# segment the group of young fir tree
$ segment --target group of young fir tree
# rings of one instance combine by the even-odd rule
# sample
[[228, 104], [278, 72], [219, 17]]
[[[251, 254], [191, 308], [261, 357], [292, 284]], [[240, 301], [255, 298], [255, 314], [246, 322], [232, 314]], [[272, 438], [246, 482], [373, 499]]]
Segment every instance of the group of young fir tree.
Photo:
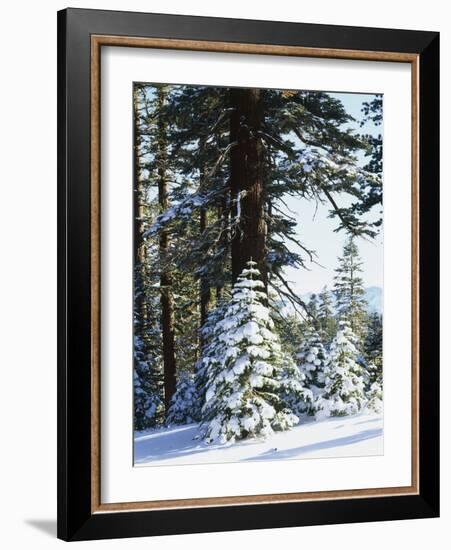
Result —
[[[362, 168], [357, 159], [360, 152], [375, 160], [380, 151], [368, 136], [359, 135], [348, 127], [353, 120], [340, 101], [327, 93], [317, 92], [137, 84], [134, 88], [135, 228], [134, 332], [135, 336], [135, 429], [142, 429], [166, 423], [201, 422], [201, 434], [209, 441], [231, 441], [286, 429], [297, 423], [302, 413], [351, 414], [362, 407], [369, 383], [353, 383], [363, 377], [351, 324], [344, 310], [339, 312], [342, 322], [327, 354], [321, 339], [335, 330], [329, 304], [323, 302], [316, 316], [291, 287], [283, 269], [288, 266], [303, 269], [316, 256], [298, 236], [302, 221], [294, 218], [287, 205], [291, 196], [330, 205], [330, 216], [337, 220], [337, 230], [345, 230], [353, 237], [374, 238], [382, 221], [378, 215], [370, 222], [367, 214], [381, 203], [381, 182], [379, 166], [375, 161]], [[293, 309], [307, 315], [312, 334], [304, 334], [300, 360], [285, 350], [277, 329], [280, 304], [290, 303]], [[367, 116], [375, 122], [382, 105], [367, 104]], [[320, 319], [324, 318], [322, 333], [315, 332]], [[338, 380], [336, 371], [350, 373]], [[380, 370], [377, 366], [371, 372], [377, 377]], [[350, 380], [356, 387], [351, 393]]]

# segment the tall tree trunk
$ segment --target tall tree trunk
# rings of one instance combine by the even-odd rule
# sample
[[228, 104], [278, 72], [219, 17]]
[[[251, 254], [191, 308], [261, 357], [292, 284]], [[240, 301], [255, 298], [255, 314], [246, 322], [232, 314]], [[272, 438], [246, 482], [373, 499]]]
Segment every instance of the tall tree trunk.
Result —
[[240, 223], [234, 233], [231, 244], [232, 266], [232, 280], [234, 283], [250, 259], [256, 262], [261, 273], [264, 284], [267, 285], [266, 251], [266, 227], [264, 215], [263, 158], [263, 147], [261, 139], [258, 134], [261, 128], [263, 114], [262, 109], [262, 91], [258, 89], [231, 89], [231, 104], [232, 108], [230, 124], [230, 141], [235, 144], [231, 150], [231, 179], [230, 183], [232, 200], [232, 217]]
[[143, 236], [144, 232], [144, 226], [143, 219], [145, 214], [143, 205], [144, 189], [144, 185], [142, 174], [140, 155], [140, 150], [141, 138], [143, 130], [141, 126], [140, 111], [140, 97], [141, 91], [139, 87], [135, 87], [134, 92], [134, 127], [133, 131], [134, 151], [134, 191], [133, 195], [134, 219], [134, 310], [136, 313], [134, 319], [134, 332], [142, 341], [144, 355], [147, 351], [147, 340], [146, 336], [147, 320], [147, 307], [145, 296], [145, 288], [147, 271], [146, 268], [146, 250]]
[[[230, 191], [230, 190], [223, 196], [217, 209], [217, 218], [221, 233], [219, 244], [223, 251], [222, 262], [223, 260], [223, 268], [225, 271], [228, 258], [229, 242], [229, 232], [228, 228], [229, 220], [228, 204], [227, 197]], [[221, 280], [216, 286], [216, 302], [220, 301], [222, 297], [224, 282], [224, 271]]]
[[[161, 325], [163, 350], [165, 404], [167, 412], [176, 387], [176, 368], [174, 322], [174, 305], [172, 287], [172, 275], [168, 263], [169, 237], [168, 232], [162, 228], [159, 237], [160, 278]], [[161, 213], [169, 208], [169, 191], [166, 173], [167, 163], [167, 150], [166, 123], [160, 111], [157, 123], [158, 132], [157, 141], [157, 150], [158, 196]], [[159, 111], [164, 107], [166, 92], [163, 87], [159, 87], [157, 104]]]
[[[201, 327], [203, 327], [205, 323], [208, 313], [211, 296], [211, 292], [210, 287], [207, 276], [203, 275], [200, 279], [199, 286], [200, 284], [200, 323]], [[200, 213], [200, 230], [201, 234], [205, 232], [207, 225], [207, 213], [205, 208], [201, 208]], [[201, 339], [201, 346], [202, 344], [202, 337]]]
[[[268, 198], [267, 199], [267, 213], [266, 220], [267, 218], [266, 229], [266, 236], [271, 235], [272, 227], [273, 205], [272, 200]], [[265, 283], [268, 288], [269, 283], [270, 284], [272, 276], [271, 270], [267, 268], [266, 281]], [[268, 249], [268, 246], [266, 242], [265, 244]]]

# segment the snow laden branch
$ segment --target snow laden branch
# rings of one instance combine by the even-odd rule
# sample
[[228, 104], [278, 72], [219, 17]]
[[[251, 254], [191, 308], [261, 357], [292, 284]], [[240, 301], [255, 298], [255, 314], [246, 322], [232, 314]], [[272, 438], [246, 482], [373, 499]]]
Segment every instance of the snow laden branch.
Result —
[[286, 395], [296, 393], [298, 397], [310, 395], [304, 387], [295, 367], [290, 358], [283, 353], [267, 304], [267, 297], [255, 263], [250, 260], [233, 287], [231, 301], [223, 307], [221, 319], [216, 322], [209, 347], [201, 362], [201, 371], [206, 382], [205, 399], [202, 409], [202, 436], [209, 442], [231, 443], [244, 438], [261, 436], [266, 438], [274, 432], [289, 429], [300, 420], [287, 406]]

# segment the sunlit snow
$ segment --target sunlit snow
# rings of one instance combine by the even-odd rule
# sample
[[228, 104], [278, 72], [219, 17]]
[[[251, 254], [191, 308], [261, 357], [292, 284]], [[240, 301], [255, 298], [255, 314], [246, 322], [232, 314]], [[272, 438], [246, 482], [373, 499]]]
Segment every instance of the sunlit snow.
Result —
[[236, 442], [232, 445], [208, 444], [201, 440], [194, 439], [198, 431], [198, 424], [193, 424], [135, 433], [135, 466], [177, 465], [186, 464], [218, 463], [244, 461], [299, 459], [383, 455], [383, 421], [381, 415], [369, 414], [361, 414], [353, 416], [329, 418], [317, 421], [310, 418], [304, 418], [299, 425], [287, 431], [275, 433], [266, 439], [254, 439]]

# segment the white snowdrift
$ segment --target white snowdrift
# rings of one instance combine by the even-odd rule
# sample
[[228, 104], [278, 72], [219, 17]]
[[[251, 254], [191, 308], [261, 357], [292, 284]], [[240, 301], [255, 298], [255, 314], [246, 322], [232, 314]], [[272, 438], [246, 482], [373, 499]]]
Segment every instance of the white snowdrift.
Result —
[[230, 445], [208, 445], [203, 441], [194, 439], [198, 431], [198, 424], [193, 424], [135, 433], [134, 446], [134, 454], [135, 466], [175, 465], [266, 460], [301, 459], [359, 456], [371, 456], [383, 454], [383, 420], [381, 415], [360, 414], [355, 416], [330, 418], [319, 421], [305, 419], [297, 426], [286, 432], [280, 432], [265, 440], [252, 440], [240, 442]]

